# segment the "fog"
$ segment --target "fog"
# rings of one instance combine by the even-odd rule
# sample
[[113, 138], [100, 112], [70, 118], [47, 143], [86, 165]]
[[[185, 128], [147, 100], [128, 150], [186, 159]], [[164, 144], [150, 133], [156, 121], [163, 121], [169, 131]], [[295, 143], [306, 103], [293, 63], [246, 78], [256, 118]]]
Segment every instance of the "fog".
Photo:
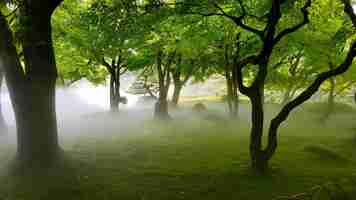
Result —
[[[88, 137], [102, 137], [109, 136], [113, 134], [117, 135], [123, 133], [139, 132], [143, 121], [151, 119], [153, 116], [154, 100], [148, 101], [142, 101], [142, 95], [133, 95], [126, 92], [130, 85], [134, 82], [136, 78], [134, 74], [127, 74], [121, 78], [121, 94], [127, 98], [128, 102], [126, 105], [120, 104], [120, 112], [115, 114], [109, 112], [109, 84], [95, 85], [84, 79], [77, 82], [71, 86], [66, 88], [61, 87], [57, 87], [56, 94], [56, 105], [59, 139], [62, 144], [70, 140], [74, 140], [83, 136]], [[182, 90], [182, 96], [188, 97], [207, 96], [218, 95], [221, 90], [218, 86], [222, 82], [218, 79], [213, 79], [202, 84], [198, 83], [194, 84], [190, 84]], [[15, 144], [16, 140], [15, 129], [16, 125], [10, 99], [5, 85], [1, 96], [1, 104], [4, 118], [9, 127], [9, 133], [3, 137], [1, 141]], [[191, 114], [189, 109], [184, 109], [180, 111], [171, 110], [170, 112], [176, 119], [185, 118]], [[170, 90], [170, 94], [174, 91]]]

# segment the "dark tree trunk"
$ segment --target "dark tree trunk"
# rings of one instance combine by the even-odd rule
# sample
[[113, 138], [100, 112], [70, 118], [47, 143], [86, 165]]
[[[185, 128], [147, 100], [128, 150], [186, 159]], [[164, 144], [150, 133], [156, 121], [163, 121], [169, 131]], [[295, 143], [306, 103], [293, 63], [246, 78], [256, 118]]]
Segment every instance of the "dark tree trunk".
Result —
[[258, 92], [257, 92], [250, 96], [250, 98], [252, 107], [252, 123], [250, 139], [250, 148], [251, 164], [252, 168], [258, 172], [262, 172], [263, 173], [267, 171], [268, 167], [268, 161], [263, 153], [262, 148], [262, 138], [263, 134], [264, 118], [263, 100], [262, 93]]
[[51, 35], [51, 13], [45, 12], [40, 13], [29, 7], [23, 10], [23, 15], [26, 16], [26, 25], [32, 27], [24, 29], [23, 48], [24, 57], [26, 69], [26, 90], [22, 92], [25, 94], [25, 102], [14, 107], [15, 113], [17, 113], [18, 149], [18, 155], [20, 159], [26, 162], [40, 162], [40, 164], [46, 164], [48, 161], [56, 158], [59, 152], [55, 103], [55, 88], [57, 76], [57, 71]]
[[113, 112], [117, 112], [119, 109], [119, 98], [117, 96], [117, 87], [115, 74], [110, 74], [110, 110]]
[[17, 134], [18, 146], [17, 150], [18, 158], [24, 165], [43, 166], [47, 166], [57, 159], [60, 151], [58, 143], [56, 114], [55, 107], [55, 87], [57, 75], [57, 71], [54, 54], [51, 36], [51, 24], [50, 22], [52, 13], [61, 1], [55, 0], [53, 1], [26, 1], [20, 10], [22, 27], [19, 40], [20, 39], [23, 51], [25, 68], [23, 68], [19, 60], [16, 49], [13, 44], [12, 33], [8, 26], [5, 18], [0, 14], [0, 51], [0, 63], [5, 73], [11, 99], [14, 110], [17, 128]]

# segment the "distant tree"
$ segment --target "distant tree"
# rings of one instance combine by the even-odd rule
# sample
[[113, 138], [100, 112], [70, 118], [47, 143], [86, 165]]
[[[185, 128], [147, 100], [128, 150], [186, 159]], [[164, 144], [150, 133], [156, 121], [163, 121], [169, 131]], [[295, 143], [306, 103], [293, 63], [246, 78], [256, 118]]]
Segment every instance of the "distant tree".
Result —
[[[141, 37], [144, 33], [144, 24], [137, 22], [140, 20], [140, 16], [144, 11], [137, 5], [138, 1], [93, 1], [85, 3], [88, 5], [82, 7], [75, 15], [69, 15], [67, 20], [57, 19], [71, 28], [63, 37], [58, 46], [60, 49], [61, 42], [68, 42], [62, 40], [68, 40], [69, 44], [64, 46], [71, 46], [76, 52], [75, 54], [82, 58], [81, 64], [74, 66], [74, 69], [68, 71], [64, 76], [74, 77], [74, 81], [84, 77], [95, 83], [105, 82], [107, 75], [110, 77], [110, 107], [112, 111], [119, 111], [119, 103], [126, 103], [125, 98], [121, 97], [120, 88], [121, 84], [120, 77], [128, 71], [133, 69], [138, 66], [129, 65], [129, 59], [132, 57], [142, 41]], [[66, 50], [60, 52], [65, 54]], [[104, 69], [107, 73], [102, 73]], [[69, 19], [70, 23], [67, 22]]]

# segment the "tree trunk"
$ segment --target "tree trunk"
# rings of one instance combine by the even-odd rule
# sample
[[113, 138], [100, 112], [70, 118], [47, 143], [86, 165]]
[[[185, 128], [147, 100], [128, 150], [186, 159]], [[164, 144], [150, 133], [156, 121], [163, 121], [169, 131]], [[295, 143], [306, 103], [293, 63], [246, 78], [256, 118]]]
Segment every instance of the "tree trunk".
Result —
[[230, 50], [229, 45], [225, 45], [225, 76], [227, 88], [227, 100], [230, 118], [237, 118], [238, 116], [238, 106], [239, 100], [238, 91], [237, 72], [235, 68], [231, 66], [230, 60], [229, 51]]
[[262, 94], [259, 89], [258, 91], [260, 92], [255, 92], [250, 98], [252, 106], [252, 123], [250, 143], [250, 147], [251, 165], [254, 170], [258, 172], [263, 173], [267, 171], [268, 169], [268, 160], [265, 156], [264, 152], [262, 150], [262, 144], [263, 128], [264, 120], [263, 99]]
[[227, 90], [227, 94], [226, 98], [228, 106], [229, 114], [232, 118], [233, 114], [233, 89], [231, 77], [228, 69], [226, 69], [225, 72], [226, 86]]
[[169, 86], [168, 84], [166, 89], [166, 87], [161, 88], [161, 85], [160, 88], [159, 97], [155, 105], [155, 110], [154, 114], [155, 118], [160, 119], [169, 119], [171, 118], [168, 112], [168, 106], [167, 95]]
[[113, 112], [117, 112], [119, 111], [120, 97], [121, 99], [120, 92], [120, 75], [118, 71], [116, 70], [112, 73], [110, 73], [110, 110]]
[[119, 105], [116, 95], [116, 83], [115, 78], [114, 76], [116, 75], [110, 74], [110, 110], [113, 112], [117, 112], [119, 108], [118, 107], [118, 103]]
[[238, 80], [237, 75], [239, 74], [235, 71], [237, 70], [236, 68], [232, 68], [231, 84], [232, 84], [231, 88], [232, 96], [232, 117], [234, 118], [238, 118], [239, 106], [239, 99], [238, 84]]
[[7, 128], [4, 117], [2, 111], [1, 96], [2, 98], [2, 84], [3, 82], [4, 74], [1, 70], [0, 68], [0, 135], [5, 134], [7, 132]]
[[174, 89], [172, 98], [172, 102], [173, 106], [177, 107], [178, 105], [179, 100], [181, 91], [182, 89], [181, 83], [179, 81], [179, 83], [174, 81]]
[[162, 50], [159, 50], [157, 56], [157, 64], [156, 62], [158, 74], [159, 90], [159, 96], [158, 100], [155, 105], [154, 116], [155, 118], [160, 119], [169, 119], [171, 118], [168, 112], [168, 104], [167, 97], [170, 84], [171, 80], [170, 75], [170, 69], [169, 71], [170, 66], [173, 61], [175, 54], [175, 52], [170, 55], [168, 59], [167, 63], [165, 63], [165, 66], [162, 66], [163, 53]]
[[21, 160], [30, 163], [45, 165], [56, 158], [59, 152], [57, 130], [57, 126], [55, 96], [55, 90], [57, 75], [57, 71], [52, 41], [51, 34], [51, 13], [46, 12], [38, 13], [33, 11], [32, 8], [27, 8], [22, 11], [23, 16], [26, 16], [26, 22], [24, 22], [29, 28], [24, 28], [23, 48], [24, 58], [26, 69], [26, 80], [25, 91], [15, 91], [16, 93], [23, 92], [25, 99], [19, 104], [15, 104], [14, 109], [17, 114], [18, 148], [18, 155]]

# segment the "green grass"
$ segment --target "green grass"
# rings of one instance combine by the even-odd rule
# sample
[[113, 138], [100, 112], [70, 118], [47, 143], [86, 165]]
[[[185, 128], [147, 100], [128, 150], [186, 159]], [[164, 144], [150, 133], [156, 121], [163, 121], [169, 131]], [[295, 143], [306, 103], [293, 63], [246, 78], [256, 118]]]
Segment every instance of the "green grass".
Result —
[[[332, 115], [327, 124], [318, 124], [318, 112], [311, 112], [301, 109], [293, 114], [280, 130], [279, 148], [271, 163], [272, 168], [271, 174], [264, 176], [258, 176], [249, 171], [248, 134], [248, 123], [242, 120], [235, 122], [214, 123], [197, 119], [190, 119], [165, 123], [147, 121], [142, 124], [142, 130], [120, 135], [100, 138], [83, 138], [70, 145], [64, 145], [67, 157], [65, 162], [49, 170], [28, 174], [10, 173], [6, 170], [12, 156], [13, 149], [2, 146], [0, 154], [3, 159], [3, 172], [0, 178], [0, 198], [14, 200], [36, 200], [40, 199], [61, 200], [77, 200], [86, 199], [91, 200], [118, 199], [131, 200], [178, 200], [183, 199], [196, 200], [200, 199], [209, 200], [217, 199], [252, 200], [268, 200], [281, 195], [294, 194], [306, 191], [316, 185], [325, 183], [329, 181], [337, 181], [356, 175], [356, 149], [355, 132], [351, 126], [356, 123], [353, 117], [356, 113], [343, 113]], [[276, 112], [278, 107], [268, 106], [269, 112]]]

